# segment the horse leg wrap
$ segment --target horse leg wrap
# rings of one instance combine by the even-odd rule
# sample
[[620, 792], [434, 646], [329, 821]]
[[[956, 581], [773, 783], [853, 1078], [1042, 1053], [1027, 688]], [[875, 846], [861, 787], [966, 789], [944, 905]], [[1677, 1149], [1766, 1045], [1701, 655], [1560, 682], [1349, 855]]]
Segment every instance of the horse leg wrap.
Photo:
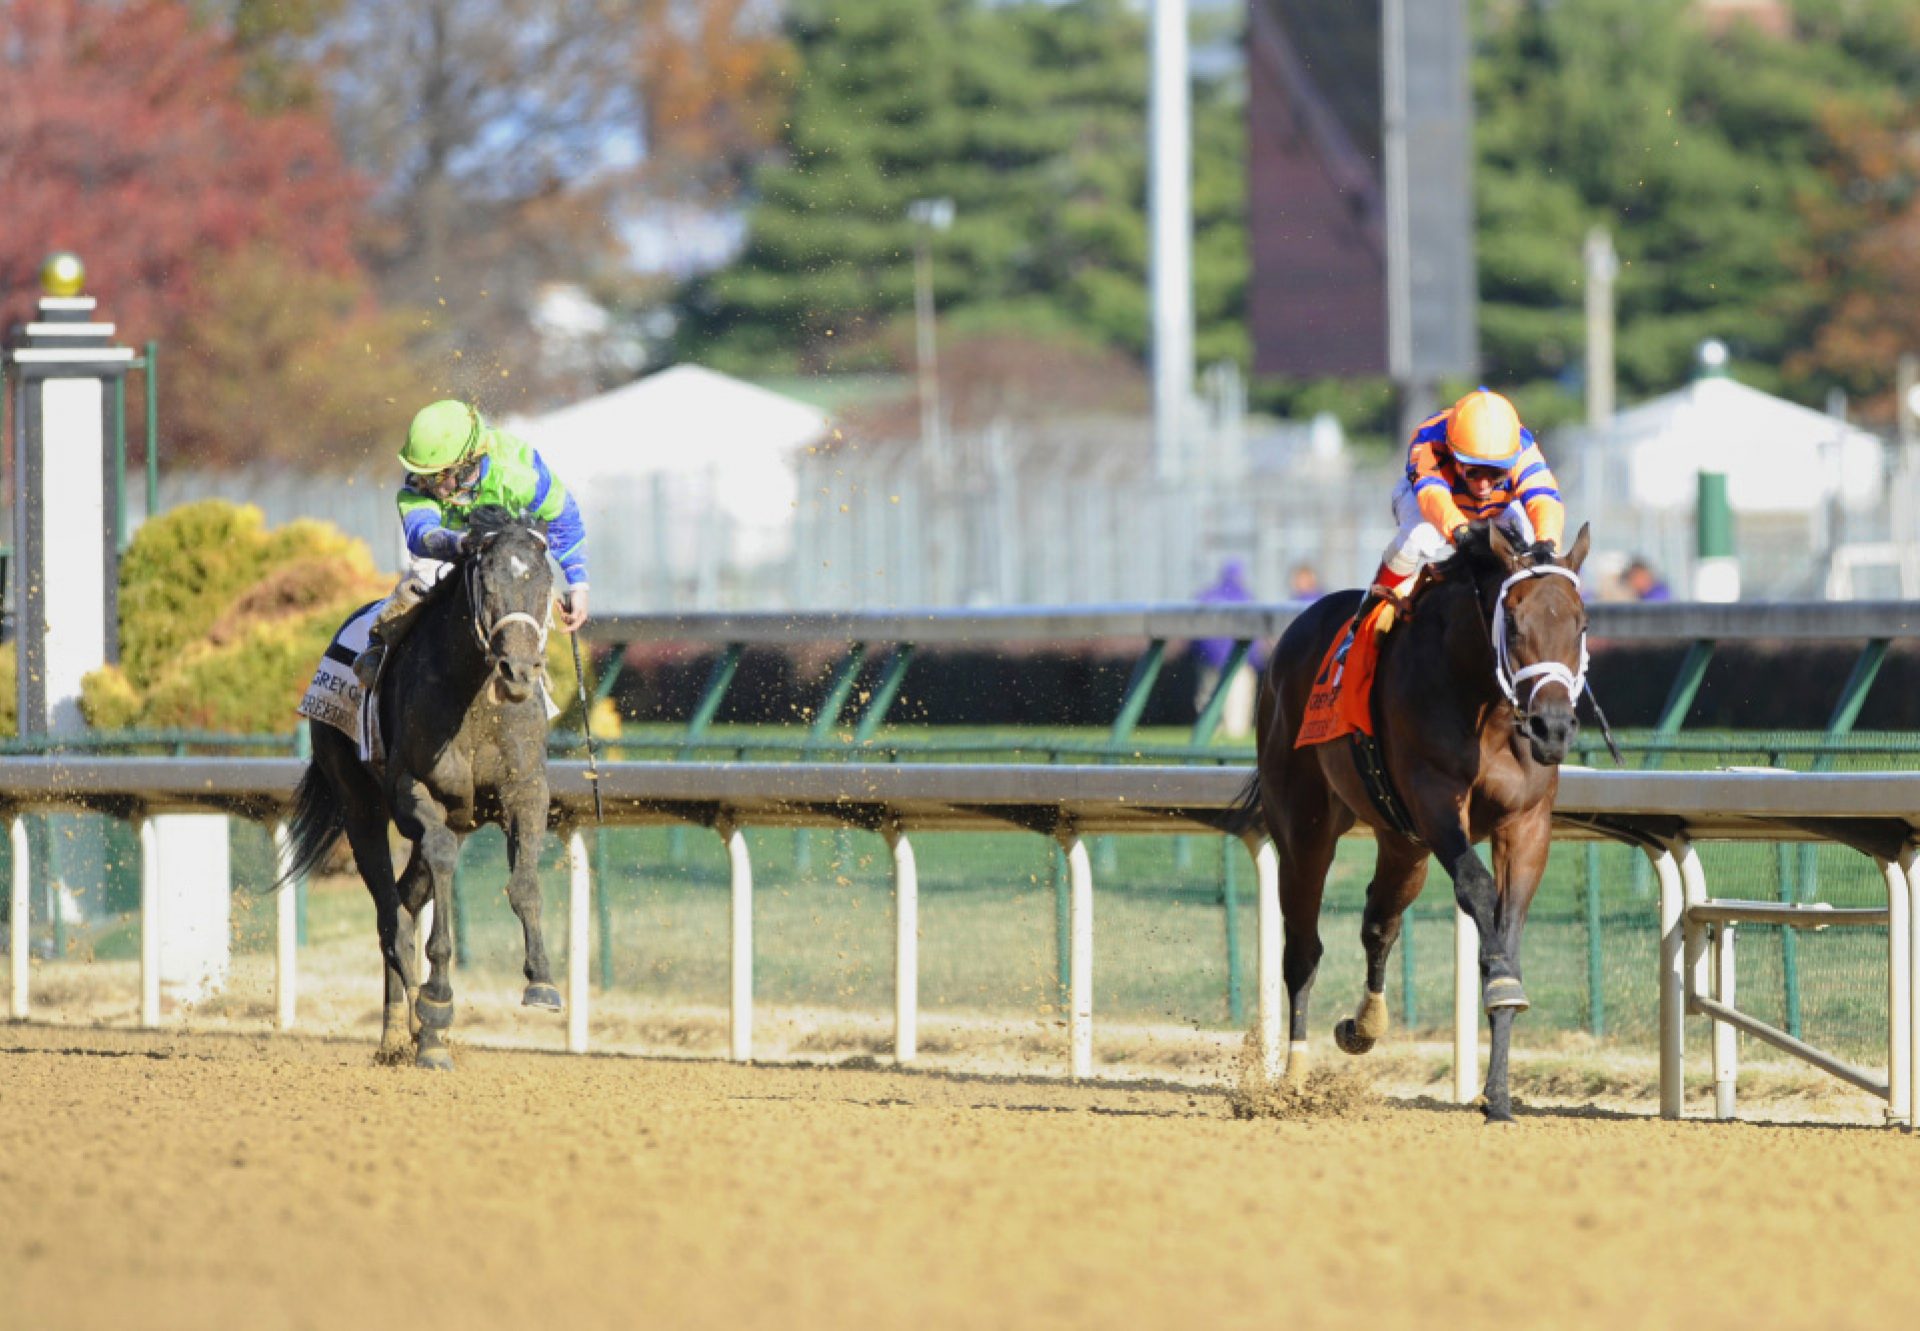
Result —
[[448, 1029], [453, 1024], [455, 1005], [451, 999], [443, 1001], [434, 999], [423, 993], [416, 999], [416, 1008], [423, 1037], [427, 1031], [439, 1032]]
[[1284, 1076], [1285, 1084], [1292, 1090], [1303, 1090], [1308, 1080], [1311, 1068], [1311, 1062], [1308, 1042], [1304, 1040], [1290, 1041]]
[[1367, 1053], [1389, 1028], [1389, 1010], [1383, 995], [1367, 992], [1363, 996], [1353, 1018], [1343, 1020], [1336, 1025], [1334, 1034], [1337, 1045], [1346, 1053], [1356, 1055]]
[[1506, 1008], [1523, 1011], [1531, 1007], [1519, 977], [1513, 976], [1495, 976], [1486, 982], [1483, 992], [1484, 1009], [1489, 1013], [1497, 1009]]
[[429, 1028], [424, 1030], [414, 1061], [417, 1067], [432, 1070], [451, 1070], [454, 1066], [450, 1049], [440, 1037], [438, 1031]]

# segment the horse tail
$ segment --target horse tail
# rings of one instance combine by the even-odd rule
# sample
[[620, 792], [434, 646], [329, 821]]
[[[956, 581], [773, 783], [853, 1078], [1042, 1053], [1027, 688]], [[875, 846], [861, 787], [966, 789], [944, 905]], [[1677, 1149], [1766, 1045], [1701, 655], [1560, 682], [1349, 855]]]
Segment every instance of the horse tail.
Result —
[[346, 810], [318, 761], [310, 763], [296, 791], [292, 815], [288, 823], [291, 845], [288, 862], [270, 890], [277, 888], [316, 869], [346, 826]]
[[1257, 764], [1227, 813], [1225, 830], [1232, 835], [1244, 835], [1258, 826], [1261, 818], [1263, 797], [1259, 770]]

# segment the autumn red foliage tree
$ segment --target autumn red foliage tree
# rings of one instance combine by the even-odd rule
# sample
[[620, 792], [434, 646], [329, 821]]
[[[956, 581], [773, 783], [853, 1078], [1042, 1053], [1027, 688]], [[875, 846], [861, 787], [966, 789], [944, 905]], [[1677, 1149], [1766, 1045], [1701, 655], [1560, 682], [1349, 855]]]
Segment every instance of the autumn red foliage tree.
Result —
[[[211, 326], [260, 311], [220, 307], [223, 294], [259, 286], [222, 280], [227, 264], [275, 268], [287, 278], [286, 298], [297, 307], [303, 283], [322, 282], [327, 298], [309, 311], [330, 326], [313, 331], [337, 342], [344, 324], [366, 322], [364, 342], [378, 329], [386, 353], [397, 349], [374, 307], [353, 247], [369, 187], [344, 164], [324, 114], [315, 111], [258, 109], [244, 95], [245, 59], [225, 29], [199, 23], [184, 0], [0, 0], [0, 179], [6, 182], [7, 217], [0, 229], [0, 315], [11, 323], [30, 311], [38, 266], [48, 252], [63, 248], [81, 254], [89, 273], [88, 289], [127, 341], [161, 338], [170, 404], [245, 400], [264, 408], [288, 388], [274, 377], [312, 359], [281, 355], [279, 364], [199, 356]], [[215, 461], [260, 456], [261, 420], [188, 414], [180, 429], [162, 430], [169, 456]], [[364, 420], [324, 418], [296, 421], [305, 440], [278, 432], [275, 453], [324, 452], [377, 425]], [[209, 376], [244, 376], [243, 385], [211, 382]], [[395, 356], [374, 357], [391, 370]], [[292, 396], [311, 405], [311, 390]]]

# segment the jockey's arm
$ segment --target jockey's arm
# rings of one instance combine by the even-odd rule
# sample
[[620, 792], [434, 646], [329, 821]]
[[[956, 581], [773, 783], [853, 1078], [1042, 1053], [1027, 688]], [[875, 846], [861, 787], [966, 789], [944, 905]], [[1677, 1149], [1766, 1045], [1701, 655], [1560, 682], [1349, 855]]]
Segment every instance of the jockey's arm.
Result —
[[1522, 504], [1538, 540], [1550, 543], [1558, 550], [1563, 537], [1566, 523], [1565, 507], [1556, 480], [1536, 445], [1529, 443], [1514, 469], [1515, 500]]
[[443, 509], [440, 503], [430, 496], [410, 488], [403, 488], [396, 499], [409, 553], [417, 558], [445, 561], [457, 559], [466, 534], [447, 528], [443, 522]]
[[538, 483], [533, 515], [546, 521], [549, 547], [562, 569], [568, 587], [562, 601], [562, 625], [569, 632], [576, 631], [587, 619], [588, 582], [586, 532], [577, 502], [559, 478], [553, 474], [536, 452], [533, 457]]
[[1441, 469], [1441, 464], [1431, 445], [1417, 440], [1410, 450], [1407, 471], [1418, 504], [1424, 519], [1450, 540], [1456, 530], [1467, 523], [1467, 518], [1452, 498], [1452, 483]]

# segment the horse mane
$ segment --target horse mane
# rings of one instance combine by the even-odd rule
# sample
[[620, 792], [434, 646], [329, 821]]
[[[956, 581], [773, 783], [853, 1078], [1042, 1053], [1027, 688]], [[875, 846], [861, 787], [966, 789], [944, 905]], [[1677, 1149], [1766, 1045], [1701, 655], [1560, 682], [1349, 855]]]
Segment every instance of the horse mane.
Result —
[[513, 529], [535, 530], [534, 521], [523, 515], [517, 515], [502, 505], [490, 504], [474, 507], [467, 515], [467, 526], [474, 535], [482, 537]]
[[[1451, 554], [1434, 566], [1435, 573], [1444, 580], [1465, 581], [1477, 586], [1485, 578], [1506, 573], [1509, 567], [1493, 550], [1490, 526], [1470, 525]], [[1521, 557], [1532, 567], [1554, 562], [1554, 556], [1544, 548], [1519, 550]]]

